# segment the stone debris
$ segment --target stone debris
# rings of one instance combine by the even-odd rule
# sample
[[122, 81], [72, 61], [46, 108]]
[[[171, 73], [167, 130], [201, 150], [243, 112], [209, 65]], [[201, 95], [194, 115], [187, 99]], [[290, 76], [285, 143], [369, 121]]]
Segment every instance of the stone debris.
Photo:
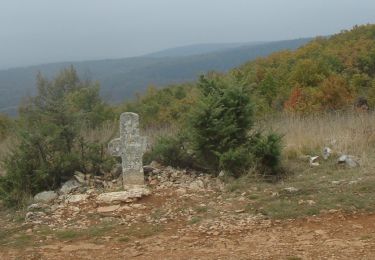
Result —
[[300, 190], [294, 187], [286, 187], [288, 188], [284, 188], [283, 190], [289, 193], [295, 193], [299, 191]]
[[120, 205], [110, 205], [112, 206], [107, 206], [99, 207], [97, 210], [98, 213], [107, 213], [115, 211], [119, 209], [120, 209]]
[[68, 195], [65, 200], [68, 203], [78, 203], [83, 201], [87, 199], [90, 196], [87, 194], [75, 194], [73, 195]]
[[52, 191], [45, 191], [40, 193], [39, 193], [34, 196], [34, 202], [39, 203], [37, 202], [44, 203], [49, 203], [55, 200], [58, 196], [58, 194], [56, 192]]
[[45, 218], [46, 214], [47, 213], [41, 212], [27, 212], [25, 216], [25, 222], [33, 222], [37, 224], [39, 224], [43, 223], [42, 220], [44, 216]]
[[189, 189], [194, 190], [194, 191], [201, 190], [205, 188], [204, 186], [204, 182], [203, 181], [198, 179], [198, 180], [195, 181], [190, 183], [189, 185]]
[[29, 205], [27, 208], [28, 211], [35, 211], [42, 210], [49, 207], [48, 206], [47, 204], [39, 203], [36, 203]]
[[216, 219], [212, 220], [211, 219], [207, 219], [199, 223], [187, 226], [178, 230], [178, 234], [182, 235], [186, 233], [194, 233], [204, 235], [211, 235], [216, 236], [228, 234], [236, 234], [248, 231], [249, 230], [259, 229], [271, 226], [271, 221], [266, 219], [261, 215], [246, 215], [244, 212], [241, 219], [236, 215], [230, 215], [220, 216]]
[[[116, 222], [129, 226], [139, 223], [146, 223], [154, 225], [164, 224], [179, 218], [188, 219], [193, 217], [196, 213], [194, 209], [180, 210], [181, 205], [180, 202], [181, 198], [192, 200], [206, 196], [215, 192], [222, 192], [225, 186], [223, 182], [217, 178], [191, 170], [180, 170], [169, 167], [163, 167], [154, 162], [148, 168], [145, 178], [146, 186], [134, 186], [124, 191], [112, 191], [121, 187], [123, 185], [108, 187], [108, 183], [113, 183], [118, 184], [117, 180], [104, 180], [104, 178], [97, 176], [90, 179], [96, 181], [89, 186], [83, 185], [77, 189], [70, 189], [69, 194], [61, 194], [59, 197], [57, 193], [52, 192], [54, 200], [48, 203], [42, 202], [35, 203], [29, 206], [27, 216], [24, 222], [34, 225], [46, 225], [52, 228], [64, 228], [83, 229], [93, 225], [95, 223], [102, 223], [103, 221]], [[150, 195], [156, 200], [167, 198], [167, 202], [162, 209], [149, 207], [145, 204], [143, 198]]]
[[154, 187], [158, 190], [168, 188], [176, 188], [176, 192], [183, 195], [185, 192], [194, 191], [201, 191], [206, 190], [210, 191], [215, 190], [224, 190], [225, 185], [222, 181], [209, 175], [199, 173], [193, 170], [178, 170], [171, 167], [165, 167], [158, 166], [156, 162], [152, 162], [151, 165], [154, 169], [153, 171], [149, 172], [146, 176], [147, 181], [149, 185]]
[[306, 204], [310, 206], [312, 206], [316, 204], [317, 203], [313, 200], [299, 200], [298, 203], [299, 205]]
[[61, 248], [61, 251], [70, 252], [74, 251], [91, 250], [103, 250], [105, 246], [104, 245], [100, 245], [91, 243], [79, 243], [81, 244], [73, 245], [66, 245]]

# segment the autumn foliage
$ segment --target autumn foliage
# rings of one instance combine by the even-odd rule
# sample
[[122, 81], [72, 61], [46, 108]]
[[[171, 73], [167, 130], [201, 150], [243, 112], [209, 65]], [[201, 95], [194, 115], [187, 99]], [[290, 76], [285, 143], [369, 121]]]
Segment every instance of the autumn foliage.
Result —
[[[355, 26], [351, 31], [344, 31], [329, 37], [318, 37], [295, 51], [285, 50], [247, 63], [225, 74], [217, 74], [217, 77], [227, 80], [235, 79], [243, 82], [254, 101], [255, 112], [257, 116], [283, 111], [294, 113], [318, 113], [326, 111], [351, 109], [358, 98], [364, 99], [368, 102], [370, 110], [375, 108], [375, 25]], [[146, 121], [148, 126], [183, 121], [190, 109], [196, 105], [197, 95], [197, 87], [195, 83], [175, 85], [161, 90], [151, 88], [135, 102], [126, 103], [125, 108], [140, 113]]]

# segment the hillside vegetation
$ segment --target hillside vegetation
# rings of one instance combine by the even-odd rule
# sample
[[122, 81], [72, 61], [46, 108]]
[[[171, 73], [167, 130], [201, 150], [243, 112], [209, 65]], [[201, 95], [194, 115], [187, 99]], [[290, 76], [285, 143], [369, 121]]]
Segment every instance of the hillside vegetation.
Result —
[[317, 38], [296, 51], [285, 51], [276, 53], [241, 66], [239, 70], [246, 79], [258, 102], [258, 106], [264, 109], [279, 110], [283, 109], [287, 110], [304, 112], [343, 109], [359, 97], [367, 98], [371, 108], [375, 106], [375, 25], [355, 26], [351, 31], [345, 31], [327, 38]]
[[[302, 47], [294, 51], [281, 51], [264, 58], [260, 58], [249, 62], [225, 74], [209, 73], [208, 78], [233, 78], [243, 80], [255, 102], [257, 116], [277, 112], [284, 111], [303, 114], [310, 113], [343, 110], [353, 107], [353, 104], [359, 101], [359, 105], [373, 109], [375, 105], [375, 25], [355, 26], [351, 31], [345, 31], [327, 38], [318, 37]], [[133, 110], [141, 114], [146, 120], [145, 124], [151, 124], [148, 118], [152, 118], [153, 125], [167, 121], [178, 122], [189, 109], [185, 109], [187, 103], [191, 106], [195, 101], [197, 88], [192, 84], [174, 86], [158, 91], [150, 89], [134, 102], [126, 103], [123, 107], [128, 110]]]

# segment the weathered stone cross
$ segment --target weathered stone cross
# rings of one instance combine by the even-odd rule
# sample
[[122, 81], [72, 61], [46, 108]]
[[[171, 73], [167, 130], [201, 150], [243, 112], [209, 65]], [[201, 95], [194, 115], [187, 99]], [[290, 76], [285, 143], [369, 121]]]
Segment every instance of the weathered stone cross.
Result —
[[135, 185], [144, 185], [144, 175], [142, 161], [142, 157], [146, 149], [147, 145], [147, 141], [146, 137], [140, 136], [139, 131], [139, 116], [134, 113], [126, 112], [121, 114], [120, 119], [120, 138], [113, 139], [108, 146], [111, 155], [121, 157], [122, 161], [122, 168], [123, 184], [124, 188]]

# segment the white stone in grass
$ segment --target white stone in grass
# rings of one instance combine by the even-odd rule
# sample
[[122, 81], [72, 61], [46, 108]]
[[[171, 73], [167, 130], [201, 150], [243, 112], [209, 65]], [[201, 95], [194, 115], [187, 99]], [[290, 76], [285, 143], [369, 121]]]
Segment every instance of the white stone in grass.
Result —
[[323, 156], [324, 160], [327, 160], [330, 156], [332, 154], [332, 150], [328, 147], [324, 147], [323, 152]]
[[288, 188], [284, 188], [284, 192], [285, 191], [289, 193], [295, 193], [299, 191], [300, 190], [294, 187], [286, 187]]
[[319, 159], [319, 156], [310, 156], [309, 158], [309, 162], [310, 166], [318, 166], [320, 165], [319, 162], [316, 161]]
[[341, 164], [346, 164], [348, 167], [353, 168], [357, 167], [359, 166], [359, 162], [358, 161], [354, 156], [346, 155], [341, 155], [338, 160], [338, 163]]

